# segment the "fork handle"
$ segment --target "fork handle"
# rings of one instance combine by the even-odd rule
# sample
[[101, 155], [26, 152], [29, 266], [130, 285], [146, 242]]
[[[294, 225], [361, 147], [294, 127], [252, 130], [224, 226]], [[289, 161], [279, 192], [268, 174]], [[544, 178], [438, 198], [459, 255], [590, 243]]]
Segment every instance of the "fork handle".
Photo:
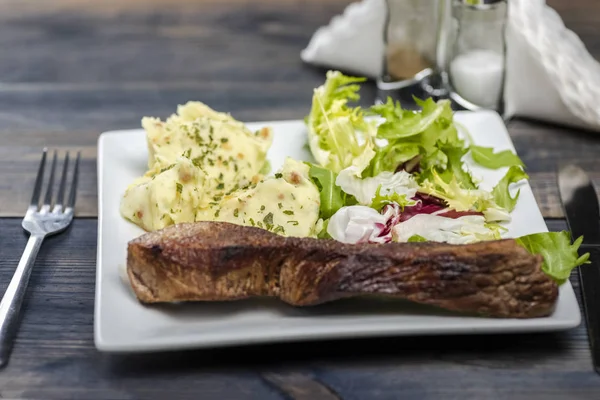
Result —
[[19, 316], [22, 303], [25, 296], [30, 276], [39, 250], [43, 241], [44, 236], [31, 235], [18, 265], [5, 293], [0, 302], [0, 368], [4, 367], [8, 362], [19, 323]]

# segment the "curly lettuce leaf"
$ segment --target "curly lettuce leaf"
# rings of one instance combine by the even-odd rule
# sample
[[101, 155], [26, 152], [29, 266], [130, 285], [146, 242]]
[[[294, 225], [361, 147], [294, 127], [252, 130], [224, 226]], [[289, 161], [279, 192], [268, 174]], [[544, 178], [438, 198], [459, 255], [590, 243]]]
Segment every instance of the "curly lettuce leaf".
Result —
[[376, 209], [374, 210], [380, 211], [385, 205], [395, 203], [399, 205], [403, 211], [405, 206], [414, 204], [414, 201], [408, 200], [405, 194], [400, 194], [396, 192], [385, 194], [381, 194], [382, 184], [377, 189], [371, 203], [370, 207]]
[[311, 152], [318, 163], [323, 167], [331, 170], [336, 173], [350, 166], [356, 166], [361, 173], [369, 164], [375, 153], [373, 140], [377, 130], [375, 121], [365, 121], [361, 107], [351, 108], [347, 102], [358, 100], [360, 87], [357, 83], [363, 82], [367, 78], [352, 77], [344, 75], [338, 71], [328, 71], [325, 83], [314, 90], [311, 110], [306, 119], [308, 127], [308, 141]]
[[414, 234], [416, 235], [412, 235], [407, 241], [408, 243], [419, 242], [427, 242], [427, 238], [426, 240], [424, 237]]
[[532, 254], [539, 254], [543, 256], [542, 270], [559, 284], [564, 283], [569, 277], [572, 270], [578, 266], [589, 263], [589, 252], [579, 256], [578, 249], [583, 241], [583, 237], [579, 237], [572, 245], [570, 234], [566, 231], [561, 232], [549, 232], [533, 234], [520, 237], [514, 240]]
[[412, 110], [403, 109], [398, 101], [394, 102], [390, 96], [386, 102], [387, 103], [371, 106], [369, 111], [385, 118], [385, 122], [380, 125], [378, 129], [378, 138], [397, 140], [395, 139], [406, 138], [417, 135], [422, 133], [435, 123], [447, 110], [444, 106], [445, 103], [437, 104], [430, 98], [424, 101], [416, 98], [417, 104], [422, 107], [422, 112], [416, 112]]
[[528, 179], [528, 176], [520, 166], [512, 166], [492, 190], [492, 195], [495, 203], [509, 212], [514, 210], [520, 194], [520, 188], [517, 192], [514, 197], [511, 197], [509, 190], [509, 186], [514, 183], [516, 183], [524, 179]]
[[462, 186], [453, 174], [448, 183], [435, 169], [431, 169], [431, 175], [432, 179], [424, 181], [421, 186], [420, 192], [436, 197], [445, 201], [448, 207], [457, 211], [483, 211], [491, 206], [495, 206], [491, 194], [485, 191], [476, 189], [467, 189]]
[[438, 173], [444, 181], [449, 183], [454, 178], [463, 189], [476, 189], [476, 186], [470, 173], [463, 168], [463, 163], [462, 159], [469, 150], [460, 146], [449, 144], [444, 144], [439, 146], [440, 150], [446, 155], [447, 159], [446, 168]]
[[306, 164], [310, 167], [309, 172], [309, 176], [320, 192], [320, 218], [326, 221], [342, 207], [356, 203], [352, 196], [348, 196], [340, 187], [335, 184], [337, 176], [333, 171], [315, 165], [307, 162]]
[[421, 185], [420, 192], [430, 195], [443, 200], [451, 209], [461, 212], [469, 211], [482, 212], [487, 223], [510, 221], [510, 214], [506, 209], [496, 203], [491, 193], [480, 189], [465, 189], [457, 179], [455, 175], [451, 175], [450, 181], [446, 182], [434, 168], [431, 172], [431, 178], [424, 181]]
[[493, 148], [474, 145], [470, 145], [471, 155], [474, 161], [480, 165], [487, 168], [494, 169], [505, 167], [519, 166], [523, 167], [524, 165], [521, 159], [516, 154], [509, 150], [506, 150], [495, 153]]
[[418, 143], [391, 143], [376, 151], [376, 154], [371, 161], [368, 171], [366, 175], [371, 176], [375, 176], [387, 171], [391, 172], [396, 170], [398, 166], [420, 155], [421, 150]]
[[421, 109], [420, 112], [402, 109], [401, 104], [390, 99], [384, 104], [373, 106], [369, 109], [369, 113], [378, 115], [386, 120], [378, 127], [377, 138], [386, 140], [387, 144], [381, 147], [376, 148], [376, 155], [372, 160], [368, 170], [370, 175], [374, 176], [384, 171], [395, 171], [399, 165], [418, 156], [421, 169], [425, 170], [435, 167], [443, 171], [447, 168], [448, 156], [441, 147], [446, 146], [453, 148], [464, 148], [464, 142], [459, 138], [457, 129], [453, 121], [453, 113], [450, 102], [446, 100], [441, 100], [437, 102], [430, 98], [422, 100], [415, 97], [414, 100]]

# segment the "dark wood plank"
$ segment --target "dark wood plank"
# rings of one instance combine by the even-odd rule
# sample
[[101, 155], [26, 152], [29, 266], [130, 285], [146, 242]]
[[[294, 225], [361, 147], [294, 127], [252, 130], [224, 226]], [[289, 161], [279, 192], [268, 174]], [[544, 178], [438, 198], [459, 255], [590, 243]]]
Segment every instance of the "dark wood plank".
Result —
[[564, 215], [560, 200], [557, 183], [557, 170], [560, 165], [568, 163], [576, 163], [580, 165], [587, 171], [594, 182], [600, 196], [600, 160], [597, 155], [600, 154], [600, 133], [579, 131], [571, 128], [556, 126], [533, 121], [514, 120], [509, 122], [508, 127], [516, 149], [526, 165], [527, 171], [530, 176], [530, 183], [543, 216], [547, 218], [560, 218]]
[[264, 82], [301, 80], [300, 50], [307, 45], [313, 32], [349, 4], [350, 0], [308, 1], [295, 0], [273, 1], [176, 1], [94, 2], [77, 2], [61, 0], [39, 10], [10, 7], [0, 8], [0, 39], [4, 51], [12, 55], [0, 62], [0, 82], [9, 87], [14, 83], [26, 83], [28, 87], [35, 87], [35, 83], [79, 83], [92, 84], [126, 82], [172, 83], [177, 82], [210, 82], [224, 78], [232, 82]]
[[[95, 219], [77, 219], [69, 232], [48, 240], [42, 249], [33, 273], [25, 305], [22, 323], [10, 364], [0, 375], [0, 398], [47, 399], [165, 399], [375, 399], [474, 399], [499, 398], [524, 399], [597, 399], [600, 392], [600, 378], [593, 372], [584, 325], [570, 331], [542, 334], [424, 337], [406, 337], [280, 344], [195, 351], [115, 356], [97, 352], [93, 345], [93, 321], [96, 231], [97, 225]], [[0, 262], [0, 293], [6, 287], [26, 241], [17, 219], [0, 219], [0, 240], [2, 251]], [[557, 231], [565, 228], [564, 221], [549, 221], [550, 228]], [[578, 292], [578, 279], [571, 279]]]

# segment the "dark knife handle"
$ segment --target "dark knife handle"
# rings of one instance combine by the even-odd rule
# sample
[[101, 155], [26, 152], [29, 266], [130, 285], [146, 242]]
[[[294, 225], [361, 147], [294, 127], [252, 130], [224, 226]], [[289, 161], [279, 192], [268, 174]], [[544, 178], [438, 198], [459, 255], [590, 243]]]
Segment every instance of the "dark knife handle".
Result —
[[594, 367], [596, 372], [600, 374], [600, 247], [585, 246], [581, 246], [580, 253], [590, 252], [590, 264], [586, 264], [579, 267], [579, 273], [582, 297], [587, 326], [589, 339]]

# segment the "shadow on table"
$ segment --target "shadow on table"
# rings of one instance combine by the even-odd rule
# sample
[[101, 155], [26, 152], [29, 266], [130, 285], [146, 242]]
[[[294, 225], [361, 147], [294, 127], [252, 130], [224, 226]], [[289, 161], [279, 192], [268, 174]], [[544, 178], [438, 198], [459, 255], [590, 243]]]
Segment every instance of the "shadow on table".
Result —
[[211, 349], [120, 355], [103, 355], [109, 374], [125, 377], [156, 375], [177, 373], [209, 371], [214, 373], [250, 369], [257, 371], [284, 370], [300, 366], [304, 367], [317, 365], [348, 366], [352, 364], [385, 365], [413, 365], [420, 362], [452, 363], [502, 369], [517, 363], [522, 368], [542, 363], [549, 359], [563, 359], [573, 350], [574, 336], [586, 335], [582, 327], [568, 332], [532, 334], [480, 335], [416, 336], [331, 340], [241, 346]]

